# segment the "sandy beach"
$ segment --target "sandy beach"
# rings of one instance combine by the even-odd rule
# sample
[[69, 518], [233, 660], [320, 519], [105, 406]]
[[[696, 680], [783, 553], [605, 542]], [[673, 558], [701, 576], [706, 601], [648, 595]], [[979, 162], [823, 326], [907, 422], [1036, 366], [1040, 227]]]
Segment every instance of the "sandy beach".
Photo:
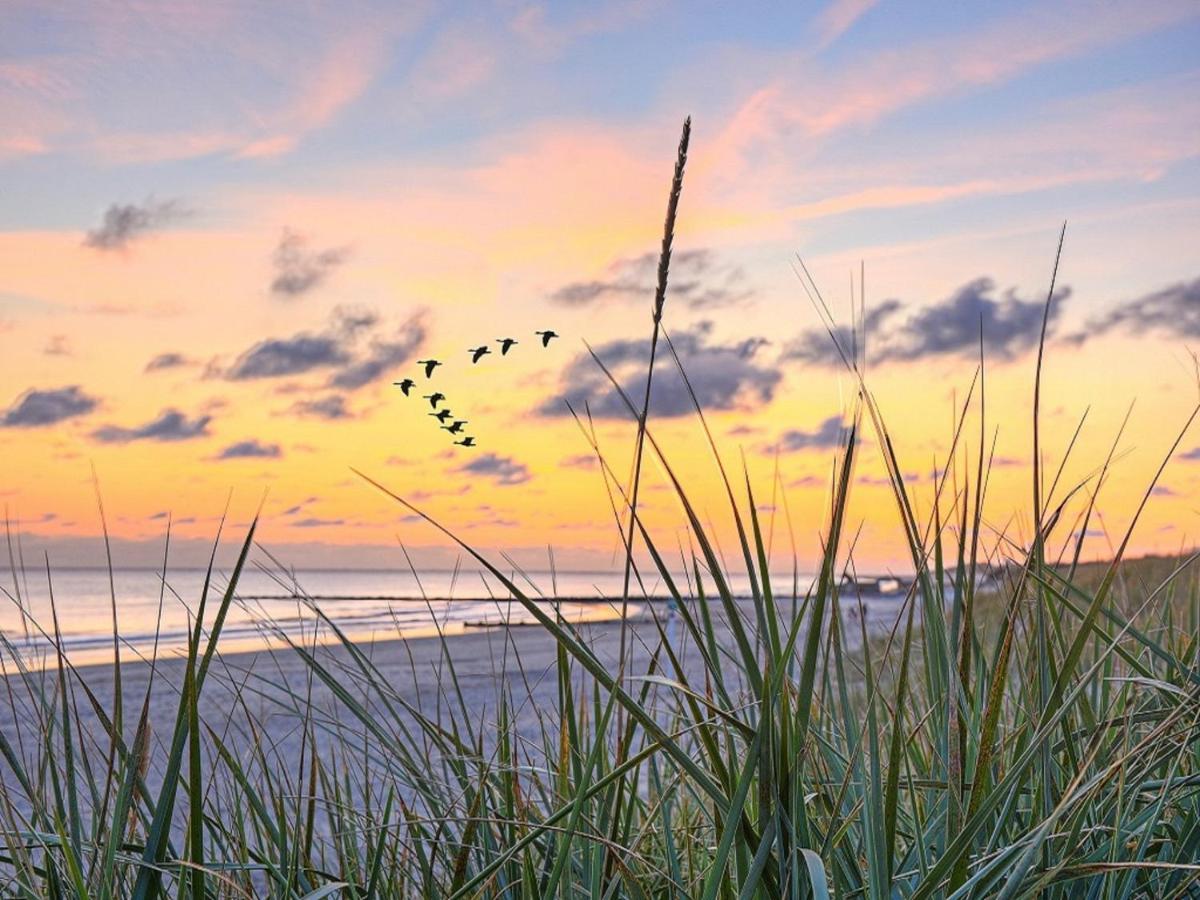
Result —
[[[494, 719], [500, 687], [510, 688], [517, 731], [532, 737], [539, 730], [539, 717], [557, 706], [555, 638], [538, 625], [521, 626], [457, 629], [442, 640], [435, 636], [380, 640], [355, 644], [372, 662], [390, 690], [393, 709], [406, 705], [433, 717], [455, 715], [464, 707], [473, 713], [472, 727], [494, 737]], [[280, 771], [285, 773], [299, 761], [302, 745], [301, 713], [292, 698], [310, 696], [318, 743], [327, 750], [346, 744], [354, 730], [333, 692], [294, 648], [217, 653], [199, 700], [202, 724], [221, 735], [231, 748], [248, 749], [253, 741], [248, 723], [253, 720], [256, 737], [271, 749]], [[154, 741], [153, 761], [161, 761], [167, 754], [166, 742], [174, 729], [186, 660], [174, 655], [151, 663], [123, 657], [121, 676], [126, 738], [130, 741], [153, 674], [148, 718]], [[107, 752], [107, 737], [88, 697], [89, 692], [108, 716], [112, 716], [115, 685], [111, 664], [92, 664], [73, 669], [73, 689], [83, 739], [92, 743], [99, 759]], [[53, 695], [54, 669], [14, 677], [8, 660], [9, 675], [0, 708], [0, 727], [19, 750], [19, 735], [38, 734], [30, 687], [42, 681], [48, 697]], [[622, 627], [618, 620], [577, 625], [581, 635], [604, 665], [615, 669]], [[651, 610], [627, 622], [627, 636], [633, 651], [633, 674], [645, 673], [648, 656], [646, 645], [659, 641]], [[352, 653], [336, 643], [319, 643], [313, 658], [347, 684], [354, 683]], [[448, 670], [453, 666], [459, 691], [451, 702]], [[416, 724], [413, 716], [401, 714], [407, 726]], [[156, 781], [153, 762], [148, 781]], [[369, 690], [359, 698], [370, 704]], [[679, 652], [688, 655], [680, 637]]]

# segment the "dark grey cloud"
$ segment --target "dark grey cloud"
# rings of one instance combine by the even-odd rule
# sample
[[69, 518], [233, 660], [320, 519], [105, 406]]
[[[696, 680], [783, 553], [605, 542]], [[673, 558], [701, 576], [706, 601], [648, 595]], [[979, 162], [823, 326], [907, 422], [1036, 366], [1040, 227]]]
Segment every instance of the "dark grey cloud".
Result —
[[242, 353], [223, 374], [228, 380], [245, 380], [275, 378], [298, 375], [320, 369], [337, 369], [328, 379], [328, 387], [341, 390], [355, 390], [375, 381], [409, 360], [420, 348], [427, 336], [426, 315], [422, 311], [408, 319], [390, 337], [374, 336], [364, 348], [360, 348], [365, 335], [378, 327], [379, 319], [375, 312], [340, 308], [335, 311], [328, 327], [320, 333], [302, 332], [287, 338], [271, 338], [260, 341]]
[[295, 231], [285, 228], [273, 255], [275, 274], [271, 284], [271, 293], [286, 297], [298, 297], [312, 290], [325, 281], [334, 268], [342, 264], [348, 256], [348, 247], [335, 247], [318, 250], [311, 247], [309, 239]]
[[[759, 363], [760, 352], [769, 342], [759, 337], [726, 344], [710, 343], [712, 324], [706, 321], [672, 335], [672, 341], [702, 408], [708, 411], [760, 406], [771, 401], [782, 375], [779, 370]], [[569, 363], [561, 376], [559, 394], [544, 401], [536, 411], [545, 416], [569, 416], [568, 403], [581, 415], [586, 402], [595, 418], [630, 419], [627, 407], [596, 362], [588, 354], [582, 354]], [[615, 340], [593, 349], [635, 404], [641, 404], [645, 390], [645, 374], [649, 353], [649, 340]], [[686, 386], [668, 352], [661, 347], [652, 387], [651, 414], [658, 417], [676, 417], [689, 414], [694, 408]]]
[[1190, 450], [1180, 454], [1179, 458], [1186, 461], [1200, 461], [1200, 445]]
[[351, 418], [352, 416], [346, 405], [346, 398], [338, 394], [333, 394], [315, 399], [298, 401], [292, 405], [291, 411], [298, 415], [333, 420]]
[[52, 425], [65, 420], [92, 412], [98, 405], [97, 399], [85, 393], [80, 386], [74, 385], [56, 389], [44, 390], [30, 389], [18, 398], [0, 418], [0, 427], [39, 427]]
[[1103, 315], [1089, 320], [1082, 331], [1067, 336], [1066, 340], [1077, 345], [1115, 330], [1122, 330], [1138, 336], [1154, 332], [1189, 339], [1200, 339], [1200, 278], [1189, 282], [1181, 282], [1122, 303]]
[[282, 450], [278, 444], [270, 443], [262, 443], [255, 439], [251, 439], [234, 443], [223, 449], [216, 457], [219, 460], [250, 458], [278, 458], [282, 456]]
[[841, 447], [844, 429], [841, 416], [831, 416], [813, 430], [788, 429], [779, 437], [778, 448], [785, 453], [809, 449], [831, 449]]
[[135, 240], [151, 232], [162, 228], [187, 215], [187, 209], [177, 200], [158, 201], [152, 198], [141, 204], [113, 204], [105, 211], [101, 225], [87, 232], [83, 244], [99, 251], [124, 250]]
[[151, 359], [145, 367], [144, 371], [149, 372], [160, 371], [185, 366], [190, 364], [190, 360], [182, 354], [177, 352], [168, 352], [159, 354]]
[[796, 360], [817, 365], [835, 367], [843, 364], [842, 352], [851, 357], [856, 351], [865, 331], [871, 360], [877, 358], [872, 344], [885, 322], [901, 308], [900, 300], [889, 299], [868, 310], [863, 322], [857, 329], [847, 325], [835, 326], [832, 330], [832, 336], [826, 329], [811, 329], [802, 333], [786, 345], [783, 355], [784, 360]]
[[[879, 363], [895, 361], [909, 362], [936, 356], [959, 355], [973, 358], [978, 352], [981, 326], [985, 351], [992, 359], [1011, 360], [1037, 346], [1046, 303], [1040, 299], [1021, 300], [1011, 288], [999, 297], [995, 296], [996, 287], [993, 279], [981, 277], [962, 286], [946, 299], [913, 312], [898, 324], [893, 324], [902, 308], [898, 300], [888, 300], [870, 312], [858, 331], [858, 339], [867, 338], [867, 360]], [[826, 329], [812, 329], [801, 334], [785, 348], [783, 358], [823, 365], [840, 365], [841, 359]], [[1071, 290], [1065, 286], [1056, 291], [1047, 326], [1048, 333], [1052, 334]], [[840, 327], [834, 332], [844, 351], [851, 352], [855, 335], [849, 328]]]
[[491, 478], [499, 485], [509, 486], [524, 483], [532, 477], [527, 466], [509, 457], [501, 457], [493, 453], [488, 453], [478, 457], [459, 467], [457, 471]]
[[[721, 263], [710, 249], [699, 249], [674, 253], [671, 259], [669, 294], [675, 302], [681, 301], [693, 309], [708, 309], [732, 305], [752, 298], [755, 292], [749, 287], [743, 268]], [[656, 291], [658, 255], [649, 253], [638, 257], [618, 260], [608, 267], [605, 278], [566, 284], [551, 293], [550, 300], [561, 305], [581, 307], [611, 300], [650, 300]]]
[[342, 365], [348, 362], [350, 358], [343, 340], [337, 336], [305, 334], [301, 333], [290, 338], [266, 339], [252, 346], [239, 357], [226, 373], [226, 377], [231, 380], [245, 380], [280, 377], [301, 374], [315, 369]]
[[165, 442], [183, 441], [209, 435], [208, 426], [212, 419], [211, 415], [204, 415], [191, 419], [176, 409], [166, 409], [154, 419], [142, 425], [133, 427], [124, 427], [113, 425], [102, 426], [92, 432], [92, 437], [102, 443], [126, 443], [138, 440], [151, 440]]
[[374, 381], [413, 358], [427, 337], [427, 330], [424, 313], [419, 313], [404, 323], [390, 339], [373, 339], [364, 357], [353, 360], [329, 379], [330, 387], [349, 390], [355, 390]]

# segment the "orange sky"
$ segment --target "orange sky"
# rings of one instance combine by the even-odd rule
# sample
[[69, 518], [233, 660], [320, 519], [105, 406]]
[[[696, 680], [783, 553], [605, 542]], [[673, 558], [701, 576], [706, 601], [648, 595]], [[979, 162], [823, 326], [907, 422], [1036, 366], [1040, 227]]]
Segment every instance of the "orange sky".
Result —
[[[564, 565], [607, 565], [616, 539], [603, 483], [560, 399], [585, 396], [601, 414], [616, 407], [581, 357], [585, 340], [632, 378], [650, 326], [645, 256], [656, 252], [679, 121], [696, 116], [665, 323], [710, 402], [710, 423], [732, 465], [743, 451], [762, 504], [770, 498], [776, 446], [803, 565], [816, 554], [832, 452], [828, 419], [848, 413], [855, 385], [804, 341], [821, 324], [792, 267], [801, 253], [839, 320], [850, 322], [850, 282], [865, 265], [867, 308], [883, 311], [870, 378], [922, 507], [976, 365], [962, 323], [986, 320], [988, 422], [999, 432], [988, 519], [1027, 534], [1033, 349], [1061, 220], [1069, 221], [1046, 368], [1043, 425], [1047, 465], [1056, 466], [1081, 414], [1089, 416], [1065, 485], [1101, 463], [1130, 404], [1135, 403], [1118, 466], [1103, 496], [1104, 524], [1119, 533], [1199, 394], [1190, 348], [1200, 336], [1198, 118], [1195, 8], [1168, 2], [1118, 14], [1080, 6], [1069, 34], [1034, 5], [943, 23], [916, 21], [886, 4], [836, 3], [814, 15], [779, 22], [778, 34], [710, 19], [690, 24], [662, 61], [642, 60], [647, 33], [678, 21], [675, 8], [586, 14], [500, 6], [482, 22], [441, 11], [404, 16], [353, 4], [336, 24], [313, 12], [273, 38], [231, 37], [239, 13], [225, 9], [160, 23], [108, 4], [64, 16], [62, 38], [48, 46], [31, 7], [0, 51], [0, 173], [16, 190], [0, 202], [0, 496], [24, 534], [78, 562], [77, 538], [98, 533], [91, 468], [99, 479], [113, 535], [131, 541], [161, 538], [168, 511], [181, 538], [208, 538], [231, 489], [235, 521], [244, 522], [266, 492], [262, 538], [296, 565], [355, 559], [365, 545], [437, 545], [434, 534], [350, 474], [359, 467], [489, 550], [555, 547]], [[1138, 532], [1137, 549], [1171, 551], [1193, 543], [1200, 478], [1200, 434], [1185, 440]], [[893, 503], [869, 434], [852, 506], [862, 567], [904, 565]], [[723, 536], [730, 536], [721, 490], [696, 421], [665, 398], [652, 427]], [[683, 520], [656, 465], [647, 466], [646, 516], [673, 546]], [[427, 414], [427, 386], [443, 392], [480, 446], [457, 448]], [[618, 472], [626, 472], [634, 428], [612, 416], [597, 431]], [[157, 54], [197, 42], [210, 50], [192, 88]], [[522, 343], [473, 367], [466, 350], [511, 334]], [[432, 356], [447, 363], [426, 383], [414, 361]], [[634, 60], [645, 96], [623, 80], [622, 60]], [[391, 383], [409, 374], [421, 389], [405, 400]], [[259, 378], [269, 350], [290, 369]], [[543, 350], [532, 332], [550, 326], [562, 337]], [[287, 49], [302, 46], [314, 65], [296, 68]], [[995, 52], [1034, 28], [1020, 53]]]

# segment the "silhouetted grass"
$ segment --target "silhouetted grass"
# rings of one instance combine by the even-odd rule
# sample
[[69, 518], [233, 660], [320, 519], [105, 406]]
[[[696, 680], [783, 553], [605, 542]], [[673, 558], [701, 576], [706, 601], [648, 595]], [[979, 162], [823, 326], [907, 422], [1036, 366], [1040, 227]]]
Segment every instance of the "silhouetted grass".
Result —
[[[747, 472], [729, 473], [697, 404], [740, 551], [735, 568], [750, 579], [752, 599], [738, 600], [713, 536], [647, 419], [649, 399], [624, 398], [638, 434], [633, 472], [620, 478], [599, 446], [585, 409], [575, 411], [609, 489], [631, 576], [619, 603], [637, 595], [640, 558], [676, 601], [680, 635], [670, 641], [660, 605], [643, 622], [622, 624], [615, 660], [578, 628], [547, 612], [499, 565], [385, 485], [363, 477], [452, 539], [536, 618], [557, 649], [547, 672], [527, 671], [515, 638], [507, 635], [486, 714], [469, 701], [451, 639], [442, 638], [434, 683], [413, 666], [412, 680], [431, 689], [425, 700], [406, 690], [314, 603], [312, 641], [277, 630], [306, 671], [299, 684], [269, 662], [250, 668], [218, 653], [220, 632], [254, 539], [252, 526], [224, 591], [204, 586], [185, 662], [147, 679], [136, 723], [123, 723], [120, 704], [107, 709], [59, 646], [57, 665], [34, 670], [7, 652], [4, 691], [16, 728], [1, 733], [0, 882], [7, 897], [586, 897], [679, 898], [1185, 897], [1200, 891], [1200, 597], [1188, 558], [1126, 580], [1122, 560], [1141, 507], [1105, 567], [1081, 566], [1084, 540], [1112, 459], [1104, 460], [1081, 492], [1046, 477], [1035, 451], [1031, 537], [992, 533], [984, 522], [990, 448], [982, 364], [958, 418], [928, 518], [918, 518], [882, 413], [868, 388], [857, 347], [839, 347], [858, 392], [835, 464], [817, 578], [804, 590], [772, 583], [770, 551]], [[883, 454], [914, 576], [893, 629], [873, 635], [842, 588], [854, 561], [846, 522], [855, 465], [865, 433]], [[665, 472], [690, 528], [688, 550], [664, 543], [638, 515], [636, 499], [643, 445]], [[653, 325], [658, 336], [687, 139], [685, 130], [671, 196]], [[153, 692], [166, 692], [176, 709], [171, 734], [150, 734]], [[216, 677], [222, 686], [224, 715], [206, 715], [200, 699]], [[289, 716], [287, 738], [272, 730], [266, 716]], [[317, 648], [316, 625], [336, 639], [334, 651]], [[540, 678], [549, 678], [554, 703], [546, 706]], [[826, 307], [800, 265], [818, 310]]]

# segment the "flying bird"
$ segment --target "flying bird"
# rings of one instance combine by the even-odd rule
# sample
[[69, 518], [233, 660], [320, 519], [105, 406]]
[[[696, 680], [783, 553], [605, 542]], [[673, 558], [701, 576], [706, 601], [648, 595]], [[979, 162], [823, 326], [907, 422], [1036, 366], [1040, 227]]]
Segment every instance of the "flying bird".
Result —
[[478, 363], [481, 358], [491, 352], [487, 344], [479, 347], [469, 350], [472, 356], [472, 363]]
[[436, 392], [430, 395], [423, 395], [423, 398], [429, 400], [432, 408], [437, 410], [438, 403], [445, 400], [445, 395], [440, 392]]
[[497, 339], [497, 343], [501, 343], [501, 354], [506, 355], [513, 345], [518, 344], [517, 340], [510, 338], [506, 338], [502, 339]]
[[427, 379], [431, 377], [434, 368], [443, 364], [433, 358], [428, 360], [417, 360], [418, 365], [423, 365], [425, 369], [425, 374]]
[[543, 331], [535, 331], [535, 333], [541, 337], [543, 347], [547, 347], [552, 339], [558, 337], [557, 333], [552, 330], [547, 330]]
[[432, 417], [437, 418], [442, 424], [453, 415], [450, 409], [444, 409], [438, 412], [428, 414]]
[[406, 378], [401, 381], [392, 383], [396, 386], [399, 386], [406, 397], [408, 396], [412, 387], [415, 386], [415, 382], [411, 378]]
[[452, 434], [456, 434], [462, 431], [462, 426], [468, 423], [466, 420], [455, 420], [450, 426], [442, 425], [441, 428]]
[[471, 447], [475, 446], [474, 439], [472, 436], [466, 436], [461, 440], [453, 442], [455, 445], [459, 445], [465, 447]]

